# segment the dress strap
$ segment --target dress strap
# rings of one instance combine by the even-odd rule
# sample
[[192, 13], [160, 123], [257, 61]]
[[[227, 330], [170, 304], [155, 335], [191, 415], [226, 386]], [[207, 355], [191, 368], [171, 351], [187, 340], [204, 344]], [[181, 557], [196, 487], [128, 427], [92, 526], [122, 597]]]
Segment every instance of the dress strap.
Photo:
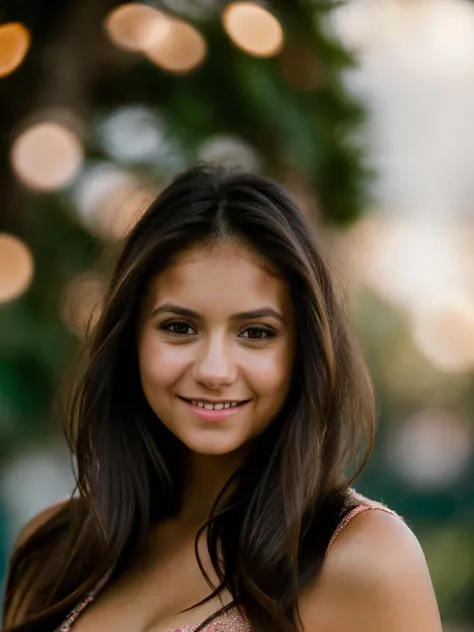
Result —
[[79, 603], [72, 610], [61, 624], [54, 632], [70, 632], [71, 627], [76, 620], [87, 607], [95, 598], [96, 596], [109, 580], [114, 570], [114, 566], [95, 586], [91, 591], [87, 593]]
[[337, 526], [330, 540], [327, 550], [328, 552], [339, 534], [349, 523], [356, 516], [364, 511], [373, 510], [382, 511], [398, 518], [403, 521], [403, 517], [402, 517], [394, 511], [389, 508], [382, 503], [368, 499], [354, 490], [350, 490], [351, 499], [358, 504], [350, 510], [344, 517]]
[[60, 626], [54, 632], [70, 632], [72, 626], [75, 621], [90, 603], [94, 600], [95, 596], [95, 592], [91, 592], [78, 604], [77, 604]]

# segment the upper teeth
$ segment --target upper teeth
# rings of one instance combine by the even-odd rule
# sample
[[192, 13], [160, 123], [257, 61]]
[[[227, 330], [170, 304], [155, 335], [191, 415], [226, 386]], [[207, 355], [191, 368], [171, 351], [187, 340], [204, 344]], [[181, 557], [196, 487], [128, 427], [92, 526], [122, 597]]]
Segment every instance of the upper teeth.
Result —
[[212, 404], [200, 401], [192, 400], [191, 403], [196, 406], [210, 410], [220, 410], [226, 408], [233, 407], [237, 406], [239, 402], [231, 402]]

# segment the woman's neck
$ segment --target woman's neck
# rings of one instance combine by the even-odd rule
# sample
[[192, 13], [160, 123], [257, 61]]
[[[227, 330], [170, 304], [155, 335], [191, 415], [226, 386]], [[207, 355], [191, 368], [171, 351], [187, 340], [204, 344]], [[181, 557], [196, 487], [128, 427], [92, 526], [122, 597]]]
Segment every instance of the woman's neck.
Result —
[[[204, 524], [210, 516], [212, 508], [220, 493], [230, 478], [242, 464], [245, 457], [245, 450], [240, 450], [227, 455], [203, 455], [195, 453], [190, 453], [184, 477], [184, 488], [178, 522], [191, 525]], [[224, 499], [228, 494], [232, 486], [226, 491]]]

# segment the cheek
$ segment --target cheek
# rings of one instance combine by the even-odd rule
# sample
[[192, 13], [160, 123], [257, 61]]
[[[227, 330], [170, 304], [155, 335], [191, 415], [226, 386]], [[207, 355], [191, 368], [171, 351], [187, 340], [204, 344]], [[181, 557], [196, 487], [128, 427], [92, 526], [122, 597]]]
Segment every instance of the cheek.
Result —
[[140, 373], [143, 381], [150, 382], [157, 386], [161, 385], [165, 387], [177, 380], [186, 367], [189, 359], [184, 346], [183, 347], [166, 344], [158, 340], [156, 335], [150, 334], [143, 337], [140, 342], [138, 352]]
[[258, 354], [248, 366], [248, 373], [249, 379], [252, 383], [253, 389], [261, 397], [272, 397], [275, 401], [279, 401], [285, 398], [291, 381], [292, 369], [291, 357], [286, 348], [274, 349], [267, 353]]

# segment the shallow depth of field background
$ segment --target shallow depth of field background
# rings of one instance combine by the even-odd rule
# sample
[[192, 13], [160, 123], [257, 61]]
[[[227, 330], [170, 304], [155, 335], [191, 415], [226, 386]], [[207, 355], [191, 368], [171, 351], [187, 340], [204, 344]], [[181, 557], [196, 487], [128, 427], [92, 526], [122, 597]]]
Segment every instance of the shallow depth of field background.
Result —
[[56, 401], [64, 376], [73, 364], [87, 324], [98, 316], [110, 256], [150, 202], [172, 177], [198, 160], [239, 165], [277, 178], [313, 221], [338, 278], [347, 292], [352, 315], [375, 381], [381, 427], [374, 456], [357, 487], [360, 492], [385, 502], [404, 516], [421, 541], [427, 557], [447, 632], [474, 631], [474, 457], [474, 3], [467, 0], [278, 0], [274, 2], [224, 2], [220, 0], [164, 0], [146, 3], [119, 3], [113, 0], [34, 1], [0, 2], [0, 588], [10, 547], [21, 525], [41, 509], [68, 495], [73, 487], [72, 469], [61, 433], [61, 417]]

